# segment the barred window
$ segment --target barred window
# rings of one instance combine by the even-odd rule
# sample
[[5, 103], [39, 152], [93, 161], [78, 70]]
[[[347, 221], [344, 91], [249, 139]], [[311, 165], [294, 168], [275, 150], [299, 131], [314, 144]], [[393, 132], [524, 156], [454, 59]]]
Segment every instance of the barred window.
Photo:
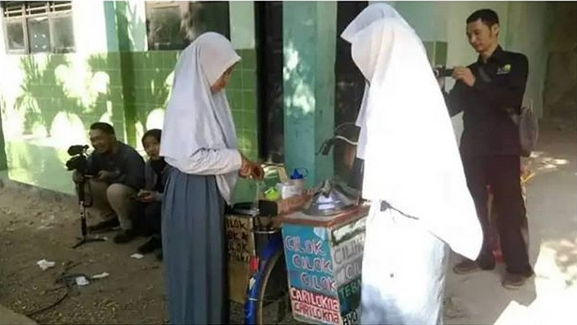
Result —
[[218, 32], [228, 38], [230, 33], [229, 20], [229, 7], [228, 2], [218, 1], [195, 2], [179, 1], [146, 1], [148, 50], [178, 50], [183, 49], [199, 35], [205, 32], [210, 31]]
[[74, 52], [75, 48], [72, 18], [72, 5], [71, 1], [60, 1], [38, 2], [6, 1], [1, 3], [6, 47], [7, 53], [21, 54], [47, 52], [58, 53]]

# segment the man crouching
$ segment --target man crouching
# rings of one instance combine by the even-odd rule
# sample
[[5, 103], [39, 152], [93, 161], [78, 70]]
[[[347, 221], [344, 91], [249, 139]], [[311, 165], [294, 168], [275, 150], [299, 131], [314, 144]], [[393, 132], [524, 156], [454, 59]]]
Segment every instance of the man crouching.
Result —
[[[121, 228], [114, 238], [114, 243], [127, 243], [135, 237], [130, 217], [130, 212], [134, 203], [133, 198], [140, 188], [144, 187], [144, 160], [135, 149], [117, 140], [112, 126], [107, 123], [97, 122], [90, 125], [89, 137], [94, 150], [87, 159], [86, 185], [87, 201], [89, 205], [88, 212], [89, 216], [98, 214], [103, 221], [88, 227], [89, 232], [99, 232], [106, 231], [118, 226]], [[82, 182], [84, 176], [75, 171], [73, 175], [73, 181], [77, 184]]]

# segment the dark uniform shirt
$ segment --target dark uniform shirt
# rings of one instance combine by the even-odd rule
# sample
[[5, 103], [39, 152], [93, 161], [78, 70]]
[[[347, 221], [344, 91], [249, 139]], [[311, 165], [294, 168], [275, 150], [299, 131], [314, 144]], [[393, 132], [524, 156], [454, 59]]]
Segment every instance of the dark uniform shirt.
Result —
[[161, 193], [163, 193], [165, 183], [166, 179], [167, 168], [167, 164], [163, 158], [157, 160], [149, 160], [145, 165], [145, 180], [146, 182], [145, 189], [149, 189]]
[[116, 152], [103, 154], [94, 151], [88, 158], [88, 174], [97, 175], [99, 171], [106, 171], [113, 172], [115, 175], [110, 182], [111, 184], [118, 183], [126, 185], [135, 189], [139, 189], [143, 188], [145, 184], [144, 173], [144, 161], [141, 155], [133, 148], [121, 142], [118, 142], [118, 147]]
[[499, 46], [485, 64], [479, 56], [479, 60], [469, 66], [476, 79], [474, 86], [470, 87], [461, 81], [457, 81], [454, 87], [446, 97], [447, 104], [451, 117], [463, 111], [463, 120], [464, 128], [461, 143], [461, 154], [469, 156], [520, 155], [520, 145], [518, 129], [510, 114], [520, 114], [528, 73], [528, 60], [524, 54], [505, 51]]

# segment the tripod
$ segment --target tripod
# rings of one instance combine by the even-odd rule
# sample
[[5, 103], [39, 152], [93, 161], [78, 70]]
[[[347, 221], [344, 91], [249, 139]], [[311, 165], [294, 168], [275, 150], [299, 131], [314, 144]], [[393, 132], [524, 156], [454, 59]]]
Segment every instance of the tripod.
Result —
[[87, 207], [85, 199], [85, 187], [86, 181], [84, 177], [83, 179], [78, 185], [78, 194], [80, 211], [81, 223], [81, 237], [77, 237], [78, 241], [72, 248], [74, 249], [83, 245], [84, 244], [92, 242], [101, 242], [106, 240], [103, 238], [97, 237], [93, 237], [88, 234], [88, 231], [86, 219], [86, 207]]

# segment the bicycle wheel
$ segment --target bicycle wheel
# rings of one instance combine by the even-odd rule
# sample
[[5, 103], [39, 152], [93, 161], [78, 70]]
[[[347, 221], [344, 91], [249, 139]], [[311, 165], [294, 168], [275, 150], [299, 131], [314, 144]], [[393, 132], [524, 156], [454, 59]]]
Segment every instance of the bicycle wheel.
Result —
[[296, 324], [292, 317], [290, 310], [290, 302], [288, 293], [287, 272], [284, 256], [284, 252], [281, 248], [269, 260], [263, 272], [261, 283], [258, 293], [258, 300], [256, 306], [256, 324]]

